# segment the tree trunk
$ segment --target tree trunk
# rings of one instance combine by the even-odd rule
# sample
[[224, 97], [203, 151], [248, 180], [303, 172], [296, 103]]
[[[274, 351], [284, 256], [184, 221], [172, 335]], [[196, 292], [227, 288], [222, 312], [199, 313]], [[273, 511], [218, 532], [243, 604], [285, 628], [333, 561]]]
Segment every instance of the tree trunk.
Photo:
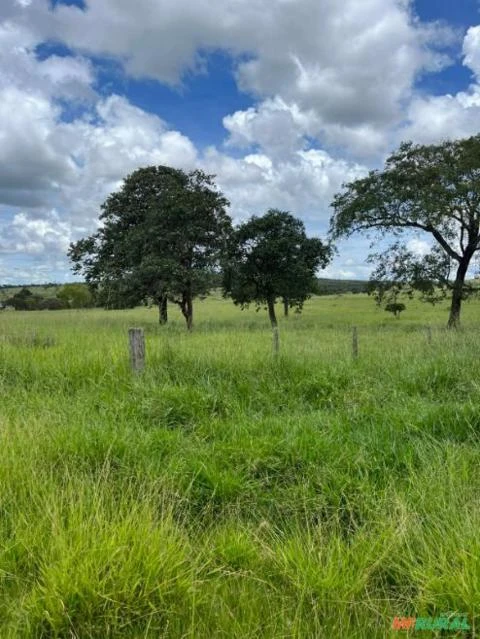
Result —
[[191, 293], [189, 292], [187, 295], [187, 315], [186, 319], [187, 327], [188, 330], [192, 330], [193, 326], [193, 302]]
[[277, 321], [275, 313], [275, 299], [270, 297], [267, 301], [268, 312], [272, 327], [273, 328], [277, 327]]
[[459, 328], [460, 324], [460, 317], [462, 298], [462, 294], [461, 289], [458, 285], [456, 279], [452, 293], [452, 298], [451, 302], [449, 318], [447, 326], [450, 329], [455, 329]]
[[284, 297], [283, 300], [284, 312], [284, 316], [287, 317], [288, 317], [289, 313], [289, 301], [287, 297]]
[[456, 278], [453, 287], [449, 318], [447, 326], [450, 329], [457, 329], [460, 325], [460, 317], [465, 277], [467, 272], [471, 255], [468, 258], [464, 258], [460, 263], [456, 274]]
[[186, 321], [187, 327], [188, 330], [192, 330], [193, 326], [193, 303], [191, 291], [187, 290], [182, 293], [182, 300], [180, 304], [181, 311]]
[[162, 325], [166, 324], [168, 320], [167, 298], [167, 294], [162, 294], [159, 298], [158, 302], [159, 316], [159, 324]]

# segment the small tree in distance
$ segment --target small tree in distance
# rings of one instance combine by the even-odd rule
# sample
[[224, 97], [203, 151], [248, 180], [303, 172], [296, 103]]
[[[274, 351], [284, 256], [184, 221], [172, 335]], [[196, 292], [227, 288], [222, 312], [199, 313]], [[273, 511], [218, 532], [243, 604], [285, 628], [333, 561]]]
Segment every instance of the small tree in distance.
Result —
[[299, 311], [315, 289], [317, 269], [326, 267], [331, 257], [330, 246], [323, 244], [318, 238], [308, 238], [302, 221], [287, 212], [271, 209], [262, 217], [253, 216], [246, 222], [238, 226], [232, 235], [227, 257], [224, 266], [224, 295], [231, 295], [234, 302], [243, 308], [254, 302], [259, 308], [265, 305], [273, 328], [277, 325], [275, 310], [276, 299], [280, 298]]
[[388, 303], [385, 307], [385, 311], [392, 313], [395, 317], [399, 318], [401, 312], [403, 312], [406, 308], [405, 304], [396, 302], [391, 302], [393, 303]]

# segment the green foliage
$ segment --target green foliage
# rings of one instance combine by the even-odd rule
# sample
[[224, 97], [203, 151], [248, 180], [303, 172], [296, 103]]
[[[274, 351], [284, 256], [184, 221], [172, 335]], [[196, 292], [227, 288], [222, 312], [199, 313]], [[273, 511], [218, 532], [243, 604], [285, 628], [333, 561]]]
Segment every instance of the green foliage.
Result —
[[240, 225], [232, 235], [227, 259], [224, 268], [224, 294], [230, 294], [235, 304], [245, 307], [254, 301], [258, 306], [267, 305], [272, 324], [276, 323], [274, 305], [277, 298], [283, 298], [290, 307], [294, 307], [300, 311], [305, 301], [316, 288], [316, 273], [319, 268], [325, 267], [330, 258], [330, 249], [317, 238], [307, 238], [303, 222], [286, 212], [271, 209], [262, 217], [253, 216], [250, 220]]
[[60, 299], [56, 298], [45, 298], [40, 301], [38, 309], [41, 310], [63, 310], [69, 307], [65, 300]]
[[17, 310], [27, 310], [31, 311], [36, 310], [60, 310], [67, 308], [67, 304], [61, 299], [49, 298], [43, 298], [41, 295], [33, 294], [28, 288], [24, 287], [9, 298], [8, 298], [2, 303], [6, 306], [10, 306]]
[[52, 283], [42, 284], [36, 284], [31, 283], [23, 285], [0, 285], [0, 302], [3, 303], [10, 297], [11, 297], [17, 293], [23, 288], [27, 288], [32, 292], [46, 299], [50, 299], [53, 298], [61, 287], [61, 285]]
[[215, 188], [213, 177], [197, 170], [190, 173], [164, 166], [139, 169], [127, 177], [119, 191], [110, 195], [102, 206], [101, 220], [102, 226], [95, 234], [70, 246], [69, 255], [74, 265], [74, 271], [83, 274], [88, 284], [97, 291], [98, 297], [108, 308], [131, 307], [152, 298], [159, 305], [166, 298], [179, 305], [190, 329], [192, 325], [192, 301], [194, 297], [205, 295], [210, 289], [212, 278], [231, 227], [231, 220], [225, 211], [229, 201]]
[[395, 317], [399, 317], [399, 316], [406, 308], [405, 304], [397, 302], [391, 302], [386, 305], [385, 308], [386, 311], [392, 313]]
[[5, 305], [11, 306], [17, 310], [36, 310], [38, 307], [41, 300], [41, 297], [33, 294], [30, 290], [24, 287], [21, 290], [5, 301]]
[[[471, 261], [480, 249], [480, 134], [471, 138], [425, 146], [403, 143], [397, 152], [387, 158], [384, 171], [371, 171], [367, 176], [344, 186], [344, 191], [336, 195], [332, 204], [334, 212], [331, 222], [331, 236], [335, 239], [357, 232], [377, 231], [382, 235], [388, 234], [401, 235], [409, 231], [421, 232], [433, 239], [433, 247], [425, 257], [419, 257], [406, 249], [405, 240], [397, 242], [386, 251], [371, 257], [379, 266], [372, 276], [373, 284], [383, 291], [396, 287], [419, 290], [428, 301], [437, 301], [439, 291], [451, 291], [452, 297], [449, 326], [457, 326], [459, 322], [461, 303], [472, 291], [465, 279]], [[454, 270], [454, 282], [449, 276]]]
[[[412, 298], [419, 294], [423, 301], [434, 304], [446, 298], [448, 293], [451, 262], [441, 248], [434, 246], [429, 253], [421, 257], [409, 250], [400, 242], [396, 242], [382, 253], [376, 253], [369, 256], [368, 261], [376, 265], [369, 282], [368, 293], [374, 296], [378, 304], [382, 304], [385, 299], [396, 300], [399, 294]], [[464, 289], [470, 288], [470, 284], [465, 283]]]
[[93, 297], [90, 291], [86, 285], [82, 283], [72, 283], [70, 284], [65, 284], [57, 294], [58, 300], [65, 303], [65, 306], [71, 308], [86, 308], [93, 305]]

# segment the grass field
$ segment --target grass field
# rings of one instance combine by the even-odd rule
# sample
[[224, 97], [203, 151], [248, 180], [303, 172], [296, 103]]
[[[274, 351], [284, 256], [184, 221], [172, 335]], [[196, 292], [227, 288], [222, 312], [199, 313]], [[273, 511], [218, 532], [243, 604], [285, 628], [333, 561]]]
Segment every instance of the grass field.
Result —
[[[266, 312], [242, 311], [216, 297], [195, 304], [195, 331], [188, 335], [177, 312], [172, 308], [170, 326], [158, 328], [156, 310], [0, 312], [0, 439], [0, 638], [258, 638], [375, 638], [407, 636], [389, 629], [395, 616], [432, 616], [450, 612], [467, 613], [472, 630], [457, 636], [476, 637], [480, 604], [480, 301], [465, 304], [462, 332], [446, 333], [447, 308], [407, 302], [407, 312], [398, 320], [379, 309], [363, 294], [311, 299], [302, 315], [280, 320], [281, 355], [274, 360]], [[144, 326], [147, 339], [147, 369], [135, 379], [128, 370], [127, 327]], [[351, 360], [351, 326], [359, 327], [359, 359]], [[428, 342], [425, 326], [432, 325], [432, 342]]]

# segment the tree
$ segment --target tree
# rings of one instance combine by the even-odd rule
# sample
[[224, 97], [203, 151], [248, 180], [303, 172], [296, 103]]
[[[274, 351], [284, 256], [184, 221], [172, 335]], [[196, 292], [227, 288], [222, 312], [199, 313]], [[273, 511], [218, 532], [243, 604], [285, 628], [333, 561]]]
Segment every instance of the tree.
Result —
[[[451, 303], [448, 325], [451, 329], [459, 325], [462, 300], [474, 291], [466, 282], [466, 273], [480, 247], [480, 135], [465, 139], [426, 146], [402, 143], [398, 151], [389, 157], [383, 171], [371, 171], [368, 176], [345, 185], [343, 192], [336, 195], [332, 204], [334, 211], [331, 221], [331, 238], [336, 239], [369, 230], [379, 231], [382, 237], [388, 233], [401, 238], [385, 252], [370, 257], [379, 266], [372, 277], [385, 292], [391, 285], [407, 291], [420, 290], [425, 300], [435, 301], [442, 295], [451, 292]], [[432, 248], [425, 256], [419, 257], [407, 249], [404, 235], [409, 231], [419, 232], [432, 239]], [[450, 277], [453, 269], [454, 279]]]
[[193, 325], [193, 298], [208, 293], [212, 280], [212, 273], [216, 268], [231, 229], [231, 220], [226, 211], [229, 202], [215, 187], [212, 176], [198, 170], [189, 173], [165, 166], [151, 167], [136, 170], [125, 179], [120, 190], [110, 195], [102, 206], [101, 220], [102, 226], [95, 234], [70, 246], [69, 255], [74, 264], [73, 270], [83, 275], [107, 306], [132, 306], [152, 298], [158, 306], [160, 323], [167, 322], [167, 299], [178, 304], [190, 330]]
[[331, 256], [330, 246], [324, 245], [318, 238], [307, 238], [303, 222], [287, 212], [271, 209], [262, 217], [254, 216], [247, 222], [238, 226], [232, 236], [224, 269], [224, 294], [230, 294], [235, 304], [245, 307], [254, 301], [258, 307], [266, 305], [272, 326], [276, 326], [275, 303], [278, 298], [300, 311], [304, 302], [315, 289], [317, 270], [326, 266]]
[[12, 306], [16, 310], [39, 310], [42, 297], [34, 294], [27, 288], [23, 286], [23, 288], [5, 301], [5, 306]]
[[395, 317], [399, 317], [401, 312], [403, 312], [406, 308], [405, 304], [397, 302], [391, 302], [385, 306], [385, 310], [392, 313]]
[[12, 307], [16, 310], [61, 310], [69, 307], [68, 305], [64, 300], [53, 297], [42, 298], [42, 296], [34, 294], [27, 288], [23, 287], [22, 289], [6, 300], [3, 305]]
[[71, 284], [65, 284], [57, 294], [57, 298], [63, 302], [67, 308], [85, 308], [91, 306], [93, 302], [93, 298], [90, 290], [85, 284], [79, 283], [73, 283]]

